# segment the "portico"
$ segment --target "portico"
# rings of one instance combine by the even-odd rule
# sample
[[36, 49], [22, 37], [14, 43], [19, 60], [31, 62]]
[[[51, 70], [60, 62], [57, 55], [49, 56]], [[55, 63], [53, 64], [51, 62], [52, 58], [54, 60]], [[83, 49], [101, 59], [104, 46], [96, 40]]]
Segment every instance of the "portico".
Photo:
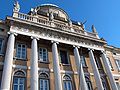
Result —
[[[53, 11], [49, 12], [50, 16], [43, 17], [38, 14], [42, 11], [41, 10], [40, 8], [44, 8], [44, 7], [40, 6], [42, 7], [34, 9], [34, 14], [32, 11], [31, 15], [27, 15], [19, 12], [14, 12], [13, 17], [8, 17], [5, 19], [13, 24], [7, 23], [11, 26], [9, 32], [7, 47], [5, 56], [3, 72], [1, 86], [1, 90], [10, 90], [14, 88], [17, 86], [22, 85], [23, 89], [32, 90], [38, 90], [42, 88], [42, 90], [50, 90], [48, 89], [55, 90], [92, 90], [92, 88], [99, 90], [104, 90], [104, 86], [101, 77], [103, 75], [105, 76], [106, 84], [110, 89], [111, 90], [118, 90], [116, 86], [114, 78], [109, 68], [107, 61], [107, 59], [104, 48], [104, 44], [106, 44], [106, 42], [100, 39], [99, 38], [94, 28], [93, 32], [89, 32], [85, 31], [82, 25], [77, 25], [71, 22], [67, 22], [68, 18], [67, 13], [62, 10], [59, 11], [58, 7], [54, 6], [50, 6], [53, 10]], [[14, 64], [26, 67], [25, 70], [30, 76], [27, 79], [25, 76], [25, 72], [24, 74], [22, 73], [20, 77], [16, 79], [17, 74], [13, 75], [14, 70], [13, 68], [13, 64]], [[100, 55], [99, 58], [102, 58], [100, 62], [105, 69], [101, 68], [101, 70], [105, 73], [101, 73], [97, 64], [97, 62], [95, 56], [95, 52], [101, 53], [101, 57]], [[57, 19], [59, 19], [53, 15], [52, 16], [54, 9], [57, 10], [63, 14], [60, 16], [64, 16], [64, 22], [60, 21], [58, 23]], [[83, 54], [85, 60], [83, 61], [81, 58], [81, 48], [85, 50], [82, 50]], [[87, 65], [89, 61], [89, 65], [85, 67], [84, 68], [83, 63], [87, 63]], [[19, 74], [21, 70], [19, 67]], [[16, 56], [17, 60], [14, 60]], [[90, 73], [94, 73], [91, 76]], [[17, 80], [17, 85], [15, 81], [15, 80]], [[21, 85], [20, 83], [20, 79], [22, 83]], [[29, 87], [25, 87], [26, 84]], [[49, 9], [47, 6], [45, 7], [48, 9]], [[97, 86], [92, 86], [93, 84]], [[17, 34], [18, 36], [15, 35]], [[90, 68], [91, 70], [88, 69]], [[87, 73], [88, 75], [85, 74]], [[109, 82], [111, 83], [106, 83]], [[10, 84], [13, 83], [12, 85]]]

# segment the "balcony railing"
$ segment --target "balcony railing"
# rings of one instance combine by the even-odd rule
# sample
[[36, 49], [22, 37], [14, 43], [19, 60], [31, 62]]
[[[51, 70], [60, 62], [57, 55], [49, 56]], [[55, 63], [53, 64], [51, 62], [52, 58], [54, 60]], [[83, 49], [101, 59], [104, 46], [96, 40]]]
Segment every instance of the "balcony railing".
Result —
[[58, 29], [71, 32], [73, 33], [85, 35], [91, 37], [98, 38], [96, 33], [89, 32], [82, 30], [78, 29], [78, 30], [73, 27], [71, 27], [68, 25], [61, 24], [54, 21], [50, 21], [42, 18], [38, 18], [38, 17], [25, 14], [21, 13], [16, 13], [13, 17], [28, 21], [40, 24], [47, 26], [48, 26]]

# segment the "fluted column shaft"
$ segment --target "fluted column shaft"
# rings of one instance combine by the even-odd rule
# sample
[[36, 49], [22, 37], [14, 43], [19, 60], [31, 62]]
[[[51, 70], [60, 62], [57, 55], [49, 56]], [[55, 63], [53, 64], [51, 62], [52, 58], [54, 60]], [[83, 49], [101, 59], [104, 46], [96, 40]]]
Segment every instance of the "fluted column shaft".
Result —
[[38, 90], [38, 52], [37, 47], [38, 49], [37, 44], [37, 39], [35, 38], [33, 38], [31, 48], [31, 72], [30, 73], [31, 77], [31, 81], [29, 82], [31, 82], [31, 86], [30, 89], [33, 90]]
[[1, 89], [0, 90], [10, 90], [10, 86], [11, 78], [12, 74], [11, 76], [12, 72], [13, 59], [14, 47], [15, 37], [13, 33], [10, 33], [10, 35], [8, 39], [7, 47], [5, 57], [3, 71], [1, 85]]
[[55, 80], [55, 90], [62, 90], [62, 84], [60, 71], [59, 60], [58, 56], [57, 43], [55, 42], [54, 41], [52, 45], [52, 49], [53, 63], [53, 67]]
[[96, 82], [96, 83], [98, 90], [104, 90], [102, 83], [102, 81], [97, 67], [93, 53], [91, 49], [90, 48], [89, 54], [90, 60], [92, 67], [94, 75]]
[[108, 58], [107, 57], [105, 53], [106, 52], [102, 52], [102, 56], [101, 54], [103, 62], [107, 75], [109, 79], [112, 90], [118, 90], [118, 89], [113, 76], [111, 70], [107, 61]]
[[79, 90], [88, 90], [87, 83], [86, 82], [84, 73], [82, 64], [79, 53], [77, 46], [76, 48], [75, 46], [74, 50], [74, 54], [77, 67], [77, 70], [79, 75], [79, 79], [80, 85], [78, 86], [80, 86]]

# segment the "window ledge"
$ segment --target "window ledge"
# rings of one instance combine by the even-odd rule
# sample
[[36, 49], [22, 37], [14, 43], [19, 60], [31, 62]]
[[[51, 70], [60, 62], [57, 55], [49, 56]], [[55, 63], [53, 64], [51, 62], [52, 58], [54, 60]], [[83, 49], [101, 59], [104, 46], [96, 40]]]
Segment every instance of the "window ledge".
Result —
[[50, 62], [46, 62], [48, 61], [44, 62], [46, 61], [40, 61], [38, 60], [39, 63], [50, 64]]
[[27, 61], [27, 59], [20, 58], [16, 57], [12, 58], [15, 60]]
[[66, 64], [60, 63], [60, 65], [65, 66], [70, 66], [70, 64]]

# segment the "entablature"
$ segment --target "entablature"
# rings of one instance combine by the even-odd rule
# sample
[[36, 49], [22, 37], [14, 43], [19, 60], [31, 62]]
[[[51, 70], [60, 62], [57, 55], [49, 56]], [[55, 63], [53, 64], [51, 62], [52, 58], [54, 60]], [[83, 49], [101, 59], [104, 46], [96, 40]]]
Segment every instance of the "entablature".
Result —
[[71, 28], [66, 26], [62, 27], [60, 23], [60, 25], [56, 23], [54, 25], [51, 21], [50, 23], [48, 22], [50, 24], [46, 25], [45, 23], [45, 25], [41, 23], [42, 24], [38, 24], [34, 22], [30, 22], [25, 20], [23, 20], [16, 18], [11, 17], [7, 17], [7, 19], [8, 25], [12, 20], [12, 24], [14, 21], [14, 23], [18, 23], [19, 25], [23, 24], [23, 26], [28, 25], [28, 26], [39, 27], [43, 28], [48, 29], [51, 31], [55, 31], [59, 33], [59, 32], [72, 35], [75, 36], [76, 36], [87, 39], [100, 42], [102, 43], [106, 43], [106, 42], [98, 38], [96, 34], [94, 33], [83, 31], [81, 29], [81, 31], [70, 29]]
[[48, 29], [39, 27], [33, 28], [32, 26], [28, 27], [24, 26], [26, 27], [22, 26], [22, 28], [19, 24], [19, 26], [11, 26], [10, 31], [11, 32], [12, 32], [23, 35], [36, 37], [39, 38], [47, 40], [54, 41], [66, 44], [78, 46], [88, 48], [99, 50], [104, 50], [103, 45], [103, 43], [101, 42], [96, 41], [83, 38], [82, 37], [69, 34], [61, 32], [58, 32], [55, 30], [56, 31]]

